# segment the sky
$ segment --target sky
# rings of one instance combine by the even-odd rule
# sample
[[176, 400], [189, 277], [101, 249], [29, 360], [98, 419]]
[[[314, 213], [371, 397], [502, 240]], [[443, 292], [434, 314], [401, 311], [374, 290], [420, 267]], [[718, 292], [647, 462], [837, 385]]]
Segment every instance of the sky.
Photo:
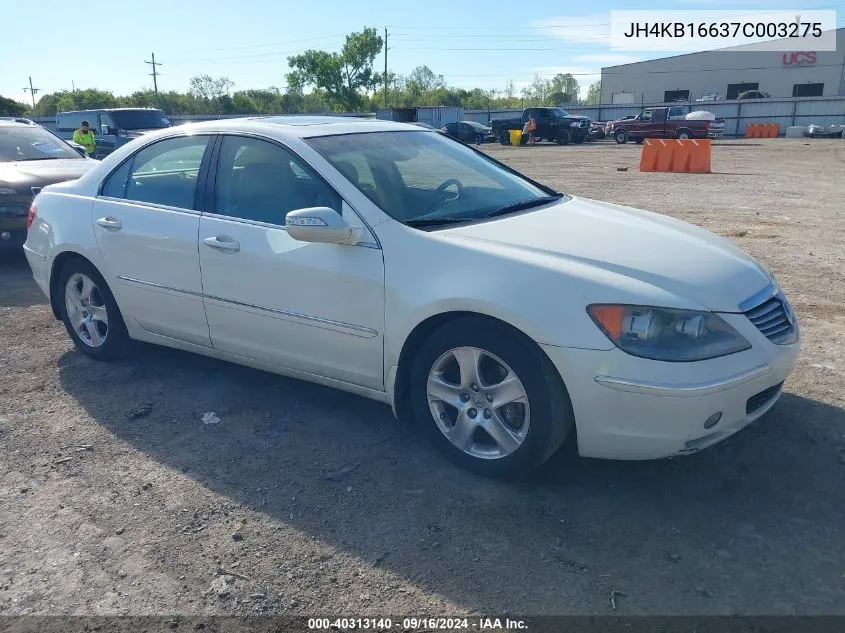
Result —
[[[625, 0], [592, 0], [569, 3], [552, 0], [532, 0], [528, 3], [469, 0], [430, 0], [418, 3], [365, 0], [299, 0], [214, 0], [178, 2], [171, 0], [144, 0], [140, 2], [89, 0], [79, 5], [55, 0], [39, 0], [36, 14], [20, 9], [4, 12], [0, 51], [0, 95], [31, 103], [27, 88], [30, 75], [39, 95], [64, 89], [97, 88], [123, 94], [152, 87], [150, 59], [153, 52], [159, 65], [158, 89], [187, 91], [191, 77], [202, 73], [233, 80], [234, 90], [286, 86], [287, 57], [310, 48], [339, 51], [346, 34], [369, 26], [388, 31], [388, 70], [405, 75], [418, 65], [427, 65], [452, 86], [502, 90], [509, 79], [519, 91], [538, 74], [548, 79], [558, 72], [571, 73], [580, 81], [582, 93], [600, 77], [601, 67], [671, 55], [674, 51], [613, 53], [609, 43], [610, 10], [637, 8]], [[650, 0], [640, 6], [645, 9], [837, 9], [837, 26], [845, 26], [845, 0]], [[383, 71], [384, 60], [380, 54], [374, 65]]]

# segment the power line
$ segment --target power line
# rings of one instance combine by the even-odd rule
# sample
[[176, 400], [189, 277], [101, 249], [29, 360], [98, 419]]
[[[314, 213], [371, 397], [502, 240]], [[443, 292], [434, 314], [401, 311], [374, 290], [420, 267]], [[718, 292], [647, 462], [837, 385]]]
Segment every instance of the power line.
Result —
[[162, 64], [155, 61], [154, 51], [151, 55], [151, 61], [145, 61], [146, 64], [150, 64], [152, 68], [151, 76], [153, 77], [154, 85], [155, 102], [155, 106], [158, 107], [158, 100], [157, 77], [157, 66], [161, 66]]

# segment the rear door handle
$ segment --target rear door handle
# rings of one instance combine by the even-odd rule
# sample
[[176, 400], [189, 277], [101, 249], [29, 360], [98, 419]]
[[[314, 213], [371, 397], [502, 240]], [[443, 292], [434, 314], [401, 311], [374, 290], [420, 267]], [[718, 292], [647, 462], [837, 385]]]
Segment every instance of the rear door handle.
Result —
[[218, 237], [209, 237], [204, 239], [204, 243], [208, 246], [221, 250], [236, 252], [240, 250], [240, 243], [234, 240], [224, 240]]
[[112, 216], [107, 216], [96, 220], [96, 223], [103, 228], [112, 229], [118, 230], [122, 228], [122, 224], [120, 220]]

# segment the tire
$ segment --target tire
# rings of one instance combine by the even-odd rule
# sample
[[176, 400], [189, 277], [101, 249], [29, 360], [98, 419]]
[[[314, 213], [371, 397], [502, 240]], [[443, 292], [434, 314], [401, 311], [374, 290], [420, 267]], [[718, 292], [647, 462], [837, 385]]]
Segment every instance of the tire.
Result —
[[677, 130], [675, 138], [684, 140], [693, 138], [691, 131], [685, 128], [682, 128]]
[[624, 144], [628, 142], [629, 136], [627, 130], [622, 129], [615, 132], [614, 134], [614, 138], [617, 144]]
[[[569, 397], [556, 369], [533, 341], [496, 322], [478, 317], [464, 317], [441, 326], [425, 340], [411, 362], [409, 392], [415, 419], [429, 438], [448, 458], [461, 467], [486, 476], [511, 477], [529, 472], [547, 460], [565, 441], [575, 425]], [[517, 383], [509, 382], [511, 391], [497, 403], [494, 394], [504, 371], [506, 376], [515, 376]], [[465, 360], [465, 366], [482, 368], [476, 373], [479, 389], [472, 390], [472, 375], [464, 376], [456, 362], [459, 356]], [[463, 438], [448, 439], [446, 432], [464, 429]], [[501, 443], [486, 432], [487, 427], [506, 442]], [[437, 388], [451, 404], [437, 398]], [[508, 402], [509, 398], [521, 398], [521, 402]], [[480, 358], [481, 362], [469, 362], [474, 358]]]
[[[107, 284], [93, 265], [81, 259], [73, 259], [66, 263], [59, 272], [58, 285], [60, 316], [72, 340], [79, 351], [97, 360], [112, 360], [124, 356], [128, 350], [130, 340], [121, 313]], [[68, 297], [72, 294], [71, 286], [78, 290], [75, 304], [82, 312], [81, 316], [75, 308], [73, 314], [74, 301]]]
[[567, 145], [571, 142], [572, 138], [571, 132], [565, 129], [561, 129], [557, 134], [555, 140], [559, 145]]
[[509, 131], [507, 130], [502, 130], [500, 133], [499, 140], [502, 145], [510, 145], [510, 140]]

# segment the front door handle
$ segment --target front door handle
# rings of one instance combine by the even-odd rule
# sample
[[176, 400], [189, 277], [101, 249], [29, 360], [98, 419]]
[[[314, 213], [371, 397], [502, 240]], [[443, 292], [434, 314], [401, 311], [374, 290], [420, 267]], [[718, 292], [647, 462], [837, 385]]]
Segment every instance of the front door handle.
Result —
[[240, 250], [240, 243], [234, 240], [225, 240], [218, 237], [209, 237], [204, 239], [204, 243], [208, 246], [221, 250], [236, 252]]
[[107, 216], [96, 220], [96, 223], [103, 228], [112, 229], [118, 230], [122, 228], [122, 224], [120, 220], [112, 216]]

